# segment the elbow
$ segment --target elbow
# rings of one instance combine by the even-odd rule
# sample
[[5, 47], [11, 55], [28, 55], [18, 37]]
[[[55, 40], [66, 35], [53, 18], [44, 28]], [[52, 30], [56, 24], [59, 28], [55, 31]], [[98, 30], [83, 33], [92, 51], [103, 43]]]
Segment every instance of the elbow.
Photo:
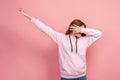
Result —
[[96, 37], [100, 38], [102, 35], [103, 34], [102, 31], [98, 31], [98, 33]]
[[95, 36], [93, 37], [100, 38], [102, 35], [102, 31], [98, 30]]
[[103, 33], [101, 32], [103, 31], [99, 31], [99, 34], [101, 37]]
[[102, 31], [99, 31], [99, 35], [102, 36]]

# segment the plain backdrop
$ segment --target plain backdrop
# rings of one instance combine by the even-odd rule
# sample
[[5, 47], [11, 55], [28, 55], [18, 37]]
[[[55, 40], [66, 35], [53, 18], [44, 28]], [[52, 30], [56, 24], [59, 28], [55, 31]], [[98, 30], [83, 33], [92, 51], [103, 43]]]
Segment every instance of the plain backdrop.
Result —
[[65, 33], [67, 29], [69, 24], [72, 20], [77, 18], [83, 21], [89, 28], [93, 28], [101, 30], [103, 34], [101, 38], [90, 47], [88, 48], [87, 55], [87, 76], [88, 80], [120, 80], [120, 1], [118, 0], [0, 0], [0, 80], [60, 80], [60, 76], [58, 58], [58, 48], [56, 44], [45, 34], [41, 32], [38, 28], [27, 19], [20, 14], [20, 12], [18, 12], [18, 7], [22, 8], [31, 15], [37, 18], [43, 22], [50, 27], [59, 32]]

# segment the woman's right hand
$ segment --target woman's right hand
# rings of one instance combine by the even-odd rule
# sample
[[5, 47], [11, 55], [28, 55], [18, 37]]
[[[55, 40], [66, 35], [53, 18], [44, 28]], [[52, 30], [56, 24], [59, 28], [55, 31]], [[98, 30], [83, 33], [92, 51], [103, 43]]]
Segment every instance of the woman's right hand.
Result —
[[19, 12], [23, 13], [24, 12], [23, 8], [19, 8]]
[[27, 12], [26, 14], [25, 11], [22, 9], [24, 8], [18, 8], [19, 12], [20, 12], [25, 16], [27, 16]]
[[24, 12], [23, 8], [18, 8], [19, 12], [20, 12], [26, 17], [30, 20], [32, 19], [32, 16], [31, 16], [25, 12]]

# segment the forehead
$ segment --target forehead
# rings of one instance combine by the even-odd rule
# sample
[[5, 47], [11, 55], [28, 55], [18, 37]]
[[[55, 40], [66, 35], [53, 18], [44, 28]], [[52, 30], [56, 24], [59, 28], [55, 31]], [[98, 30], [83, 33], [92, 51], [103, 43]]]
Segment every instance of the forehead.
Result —
[[[76, 27], [79, 25], [73, 24], [69, 27], [73, 26]], [[78, 26], [80, 27], [84, 27], [84, 25], [80, 25], [82, 26]]]
[[73, 24], [69, 26], [75, 26], [75, 27], [79, 25]]

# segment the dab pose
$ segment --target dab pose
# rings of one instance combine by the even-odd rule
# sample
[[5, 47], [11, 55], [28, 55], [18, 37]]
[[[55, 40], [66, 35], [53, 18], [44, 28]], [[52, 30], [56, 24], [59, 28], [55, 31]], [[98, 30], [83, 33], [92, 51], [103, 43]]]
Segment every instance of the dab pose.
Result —
[[81, 20], [77, 19], [73, 20], [69, 25], [68, 29], [65, 34], [58, 32], [54, 30], [50, 27], [45, 24], [38, 19], [29, 15], [21, 8], [19, 8], [19, 11], [34, 24], [43, 32], [49, 36], [56, 44], [57, 42], [59, 53], [59, 61], [61, 77], [61, 80], [87, 80], [86, 75], [86, 52], [88, 47], [97, 40], [101, 37], [102, 33], [100, 30], [90, 28], [86, 28], [86, 26]]

